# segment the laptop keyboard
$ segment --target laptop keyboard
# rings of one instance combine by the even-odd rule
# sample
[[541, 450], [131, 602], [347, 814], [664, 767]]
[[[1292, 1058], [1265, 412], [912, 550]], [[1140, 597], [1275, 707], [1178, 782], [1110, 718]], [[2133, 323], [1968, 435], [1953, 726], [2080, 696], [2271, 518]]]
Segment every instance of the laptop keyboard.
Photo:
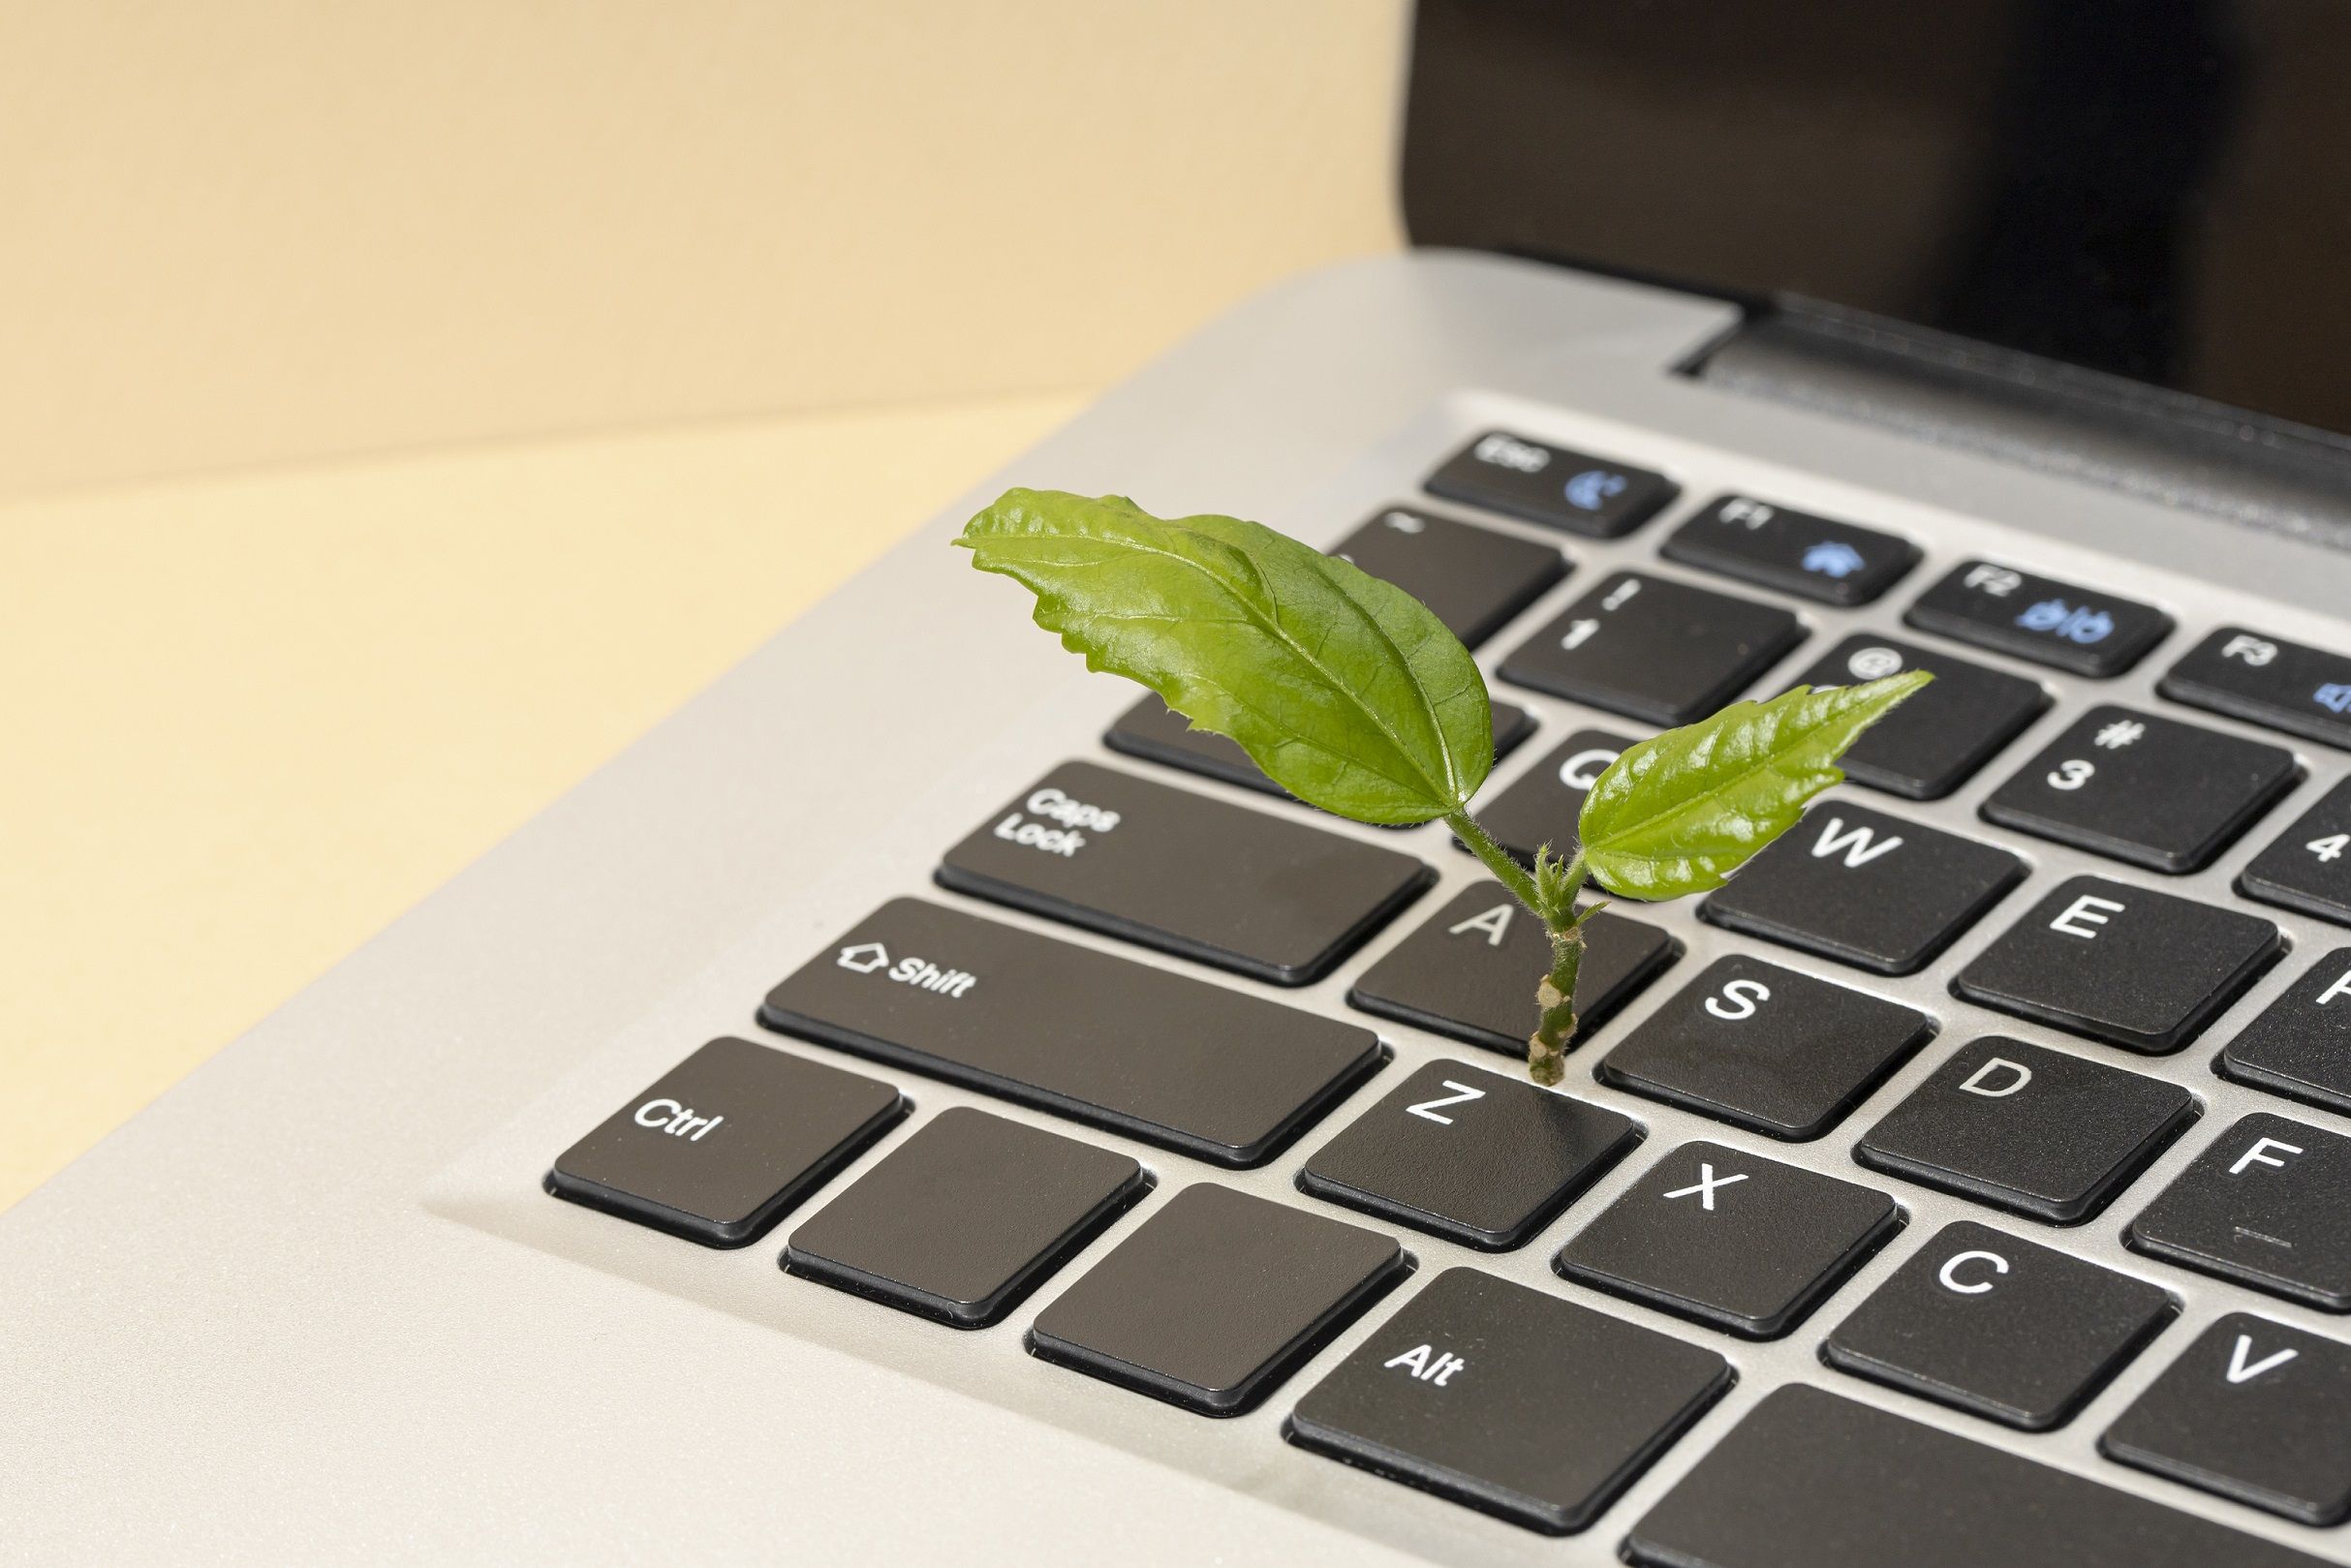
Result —
[[[1471, 647], [1500, 638], [1496, 741], [1540, 754], [1489, 790], [1479, 814], [1516, 855], [1568, 834], [1590, 783], [1635, 737], [1748, 695], [1930, 668], [1937, 683], [1854, 748], [1843, 788], [1701, 905], [1596, 916], [1563, 1092], [1518, 1074], [1544, 934], [1438, 829], [1360, 831], [1285, 800], [1238, 750], [1144, 698], [1103, 736], [1130, 764], [1041, 757], [1032, 784], [939, 852], [936, 895], [889, 899], [773, 986], [756, 1017], [778, 1040], [712, 1039], [553, 1160], [550, 1192], [713, 1247], [748, 1246], [783, 1225], [786, 1290], [827, 1286], [974, 1337], [1017, 1335], [1039, 1379], [1084, 1375], [1209, 1417], [1274, 1406], [1294, 1448], [1545, 1535], [1592, 1531], [1635, 1563], [1767, 1568], [1919, 1562], [2262, 1564], [2316, 1560], [2226, 1522], [2287, 1521], [2331, 1556], [2351, 1499], [2351, 1343], [2234, 1306], [2351, 1312], [2351, 1140], [2289, 1112], [2351, 1113], [2351, 944], [2293, 954], [2274, 911], [2351, 926], [2351, 658], [2235, 626], [2188, 627], [2144, 705], [2098, 691], [2176, 639], [2170, 613], [2109, 592], [1732, 491], [1648, 534], [1680, 492], [1665, 475], [1490, 430], [1432, 470], [1421, 501], [1379, 509], [1333, 548], [1427, 600]], [[2212, 1034], [2213, 1071], [2277, 1103], [2213, 1131], [2182, 1076], [2135, 1068]], [[2017, 1435], [2067, 1428], [2119, 1375], [2166, 1364], [2098, 1432], [2092, 1468], [2041, 1462]], [[1724, 1423], [1708, 1421], [1757, 1341], [1810, 1341], [1819, 1363]], [[1648, 1141], [1666, 1108], [1785, 1155], [1703, 1137]], [[917, 1111], [928, 1078], [1021, 1108]], [[1963, 831], [1902, 815], [1969, 788], [1983, 795]], [[1637, 1510], [1612, 1506], [1668, 1453], [1680, 1476]], [[1947, 990], [1885, 989], [1965, 943]], [[2158, 884], [2237, 858], [2231, 894]], [[1917, 638], [1838, 622], [1885, 599]], [[1685, 968], [1689, 913], [1732, 945]], [[2257, 1009], [2237, 1006], [2281, 962], [2292, 983]], [[2130, 1250], [2092, 1260], [2071, 1239], [2111, 1229]], [[1943, 1193], [1968, 1217], [1902, 1234]], [[1291, 1166], [1282, 1192], [1216, 1174]], [[2142, 1182], [2184, 1139], [2197, 1152]]]

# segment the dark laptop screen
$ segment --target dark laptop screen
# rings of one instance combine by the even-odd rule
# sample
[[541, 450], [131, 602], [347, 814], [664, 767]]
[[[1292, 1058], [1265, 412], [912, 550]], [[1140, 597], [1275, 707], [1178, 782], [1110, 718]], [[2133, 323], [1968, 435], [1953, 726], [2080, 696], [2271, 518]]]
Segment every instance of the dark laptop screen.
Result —
[[1756, 301], [1798, 297], [1906, 322], [2339, 432], [2351, 433], [2351, 9], [2346, 0], [1939, 0], [1932, 5], [1858, 0], [1420, 0], [1403, 168], [1406, 218], [1415, 242], [1521, 252]]

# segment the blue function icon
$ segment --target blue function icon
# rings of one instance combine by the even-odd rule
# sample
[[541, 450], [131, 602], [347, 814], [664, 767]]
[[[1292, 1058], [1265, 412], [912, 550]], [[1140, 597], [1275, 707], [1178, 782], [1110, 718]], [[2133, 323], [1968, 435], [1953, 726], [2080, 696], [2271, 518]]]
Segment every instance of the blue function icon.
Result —
[[1584, 511], [1597, 511], [1611, 499], [1622, 494], [1627, 488], [1628, 480], [1623, 474], [1597, 469], [1580, 472], [1566, 481], [1563, 488], [1564, 497], [1570, 505]]
[[2025, 630], [2051, 634], [2078, 645], [2088, 646], [2102, 642], [2114, 631], [2115, 622], [2110, 614], [2088, 605], [2071, 606], [2062, 598], [2052, 598], [2031, 605], [2017, 617], [2016, 624]]
[[2351, 684], [2337, 683], [2330, 683], [2319, 686], [2312, 699], [2320, 706], [2336, 715], [2351, 714]]
[[1868, 565], [1861, 552], [1849, 543], [1832, 540], [1813, 544], [1804, 552], [1800, 562], [1804, 570], [1842, 580], [1863, 569]]

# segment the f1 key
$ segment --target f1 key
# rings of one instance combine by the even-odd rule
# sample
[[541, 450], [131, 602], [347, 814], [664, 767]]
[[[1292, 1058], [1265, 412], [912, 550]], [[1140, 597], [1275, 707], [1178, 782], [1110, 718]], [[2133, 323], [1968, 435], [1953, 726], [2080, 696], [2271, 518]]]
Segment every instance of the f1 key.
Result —
[[2166, 673], [2158, 687], [2163, 695], [2181, 702], [2339, 748], [2351, 749], [2351, 656], [2262, 635], [2238, 627], [2224, 627], [2212, 633]]
[[1900, 537], [1732, 494], [1720, 497], [1679, 528], [1665, 541], [1660, 552], [1667, 558], [1827, 603], [1849, 607], [1873, 601], [1918, 562], [1919, 548]]
[[887, 903], [770, 992], [759, 1011], [765, 1027], [925, 1072], [1228, 1166], [1259, 1164], [1378, 1065], [1381, 1048], [1371, 1031], [1173, 972], [913, 899]]
[[2171, 618], [2157, 609], [2098, 591], [1977, 560], [1961, 564], [1920, 598], [1904, 617], [1913, 627], [2089, 677], [2111, 677], [2130, 668], [2173, 629]]
[[1304, 985], [1316, 979], [1435, 879], [1431, 869], [1416, 858], [1294, 820], [1255, 812], [1090, 763], [1068, 762], [1054, 770], [946, 853], [935, 876], [942, 885], [1283, 985]]

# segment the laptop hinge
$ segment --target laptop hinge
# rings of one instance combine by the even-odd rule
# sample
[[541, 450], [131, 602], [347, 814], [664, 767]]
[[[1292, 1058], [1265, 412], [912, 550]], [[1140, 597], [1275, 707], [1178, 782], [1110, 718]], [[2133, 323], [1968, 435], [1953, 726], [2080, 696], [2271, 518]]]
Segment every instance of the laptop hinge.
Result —
[[1893, 428], [1945, 446], [1981, 453], [2351, 552], [2351, 441], [2126, 382], [1848, 314], [1792, 305], [1758, 312], [1680, 368], [1710, 384]]

